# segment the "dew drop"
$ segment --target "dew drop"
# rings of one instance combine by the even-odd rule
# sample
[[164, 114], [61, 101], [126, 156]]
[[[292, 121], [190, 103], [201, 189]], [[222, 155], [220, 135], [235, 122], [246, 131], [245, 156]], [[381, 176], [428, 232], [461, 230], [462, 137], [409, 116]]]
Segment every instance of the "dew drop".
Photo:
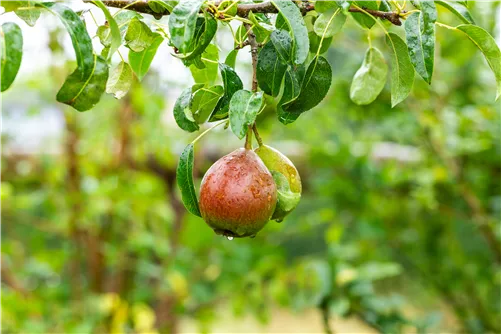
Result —
[[283, 222], [283, 218], [278, 218], [280, 219], [276, 219], [276, 222], [279, 223]]
[[255, 238], [256, 236], [256, 234], [252, 235], [251, 234], [250, 238]]
[[233, 240], [233, 237], [231, 236], [226, 236], [226, 237], [229, 241]]

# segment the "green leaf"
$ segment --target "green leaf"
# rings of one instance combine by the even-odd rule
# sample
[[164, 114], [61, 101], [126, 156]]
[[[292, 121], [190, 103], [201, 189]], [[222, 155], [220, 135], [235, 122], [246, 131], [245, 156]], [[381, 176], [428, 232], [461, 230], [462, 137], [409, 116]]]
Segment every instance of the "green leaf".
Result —
[[356, 72], [351, 85], [350, 94], [352, 101], [359, 105], [366, 105], [372, 103], [380, 93], [384, 87], [386, 80], [388, 71], [388, 67], [382, 54], [378, 49], [372, 47], [367, 50], [362, 65], [357, 72]]
[[206, 88], [204, 87], [196, 91], [193, 97], [191, 105], [191, 109], [194, 116], [195, 121], [199, 124], [205, 122], [213, 111], [217, 103], [221, 97], [224, 93], [224, 88], [220, 85], [210, 87]]
[[133, 18], [129, 23], [127, 31], [125, 35], [125, 39], [126, 45], [129, 49], [135, 52], [141, 52], [147, 48], [152, 44], [154, 38], [154, 34], [148, 26], [137, 18]]
[[104, 24], [106, 25], [99, 26], [96, 32], [96, 34], [99, 38], [102, 45], [106, 48], [108, 48], [108, 53], [112, 40], [111, 31], [108, 25]]
[[291, 103], [287, 104], [286, 108], [287, 112], [299, 115], [304, 112], [311, 109], [320, 103], [326, 96], [331, 84], [332, 78], [332, 70], [330, 65], [324, 57], [320, 56], [314, 58], [309, 65], [303, 80], [299, 96]]
[[174, 7], [177, 5], [178, 1], [174, 1], [154, 0], [150, 0], [148, 1], [148, 5], [155, 13], [162, 14], [172, 13]]
[[217, 78], [218, 70], [218, 66], [219, 54], [218, 49], [214, 44], [210, 44], [205, 50], [202, 54], [203, 60], [200, 61], [205, 65], [201, 69], [194, 65], [192, 65], [189, 67], [193, 77], [196, 83], [212, 84]]
[[197, 30], [191, 44], [184, 55], [176, 55], [175, 56], [184, 60], [191, 60], [199, 56], [203, 53], [210, 43], [215, 35], [217, 30], [217, 22], [211, 14], [205, 13], [203, 18], [199, 18], [198, 21], [200, 24], [197, 23]]
[[35, 2], [33, 1], [22, 1], [23, 4], [21, 8], [19, 8], [15, 11], [16, 15], [24, 21], [30, 26], [33, 27], [40, 16], [41, 12], [40, 9], [34, 7]]
[[107, 8], [101, 1], [93, 1], [94, 4], [100, 8], [103, 12], [106, 18], [110, 33], [111, 37], [111, 42], [109, 46], [110, 48], [108, 54], [108, 59], [110, 59], [113, 54], [117, 51], [121, 44], [121, 37], [119, 28], [117, 23]]
[[79, 111], [85, 111], [91, 109], [94, 105], [98, 103], [105, 89], [109, 72], [108, 65], [105, 59], [100, 56], [94, 55], [94, 67], [90, 70], [83, 70], [79, 67], [68, 77], [59, 91], [56, 97], [57, 101], [67, 104]]
[[287, 31], [283, 30], [276, 30], [271, 33], [270, 37], [270, 41], [271, 41], [278, 54], [285, 63], [289, 63], [292, 59], [292, 54], [293, 42], [290, 36]]
[[129, 55], [128, 57], [130, 65], [137, 77], [141, 81], [148, 71], [152, 61], [156, 53], [158, 48], [163, 41], [163, 37], [157, 33], [153, 33], [153, 40], [151, 44], [145, 49], [141, 52], [137, 52], [129, 51]]
[[314, 24], [314, 31], [318, 36], [326, 38], [331, 37], [341, 31], [344, 24], [346, 20], [346, 16], [342, 12], [340, 8], [336, 8], [321, 14], [317, 19]]
[[0, 31], [0, 44], [1, 48], [0, 52], [1, 56], [1, 93], [10, 87], [16, 77], [20, 67], [23, 51], [23, 38], [21, 29], [17, 24], [9, 22], [2, 24]]
[[214, 110], [209, 119], [210, 122], [220, 120], [228, 117], [229, 104], [233, 95], [239, 90], [243, 89], [243, 85], [241, 80], [235, 70], [229, 66], [225, 64], [220, 63], [219, 66], [224, 87], [224, 94], [219, 100]]
[[380, 4], [379, 5], [379, 10], [381, 11], [388, 12], [392, 11], [391, 5], [390, 4], [388, 0], [381, 0]]
[[129, 64], [123, 61], [112, 71], [106, 86], [106, 93], [113, 94], [115, 98], [120, 99], [127, 94], [132, 85], [133, 79], [133, 72]]
[[240, 90], [235, 93], [231, 99], [229, 107], [229, 114], [230, 126], [233, 133], [240, 139], [244, 138], [248, 130], [248, 127], [254, 123], [257, 115], [263, 103], [263, 92], [253, 92], [246, 90]]
[[176, 172], [176, 178], [178, 186], [181, 192], [182, 198], [183, 203], [186, 209], [191, 213], [197, 216], [201, 217], [197, 196], [195, 190], [193, 179], [194, 150], [194, 146], [192, 142], [185, 148], [180, 157]]
[[[328, 51], [333, 39], [332, 37], [328, 38], [325, 38], [321, 42], [321, 38], [314, 31], [310, 31], [308, 35], [309, 36], [310, 44], [310, 53], [314, 53], [315, 55], [318, 51], [318, 54], [322, 54]], [[321, 45], [319, 43], [322, 42]]]
[[248, 18], [253, 24], [252, 32], [255, 34], [256, 40], [259, 43], [263, 43], [274, 29], [274, 27], [265, 23], [259, 21], [255, 15], [251, 12], [250, 12], [248, 16]]
[[495, 76], [497, 84], [496, 101], [501, 94], [501, 53], [499, 48], [494, 38], [486, 31], [482, 28], [474, 25], [466, 24], [468, 25], [460, 25], [455, 28], [465, 33], [469, 38], [480, 50], [484, 55], [487, 61]]
[[[360, 24], [362, 27], [370, 29], [375, 23], [375, 19], [371, 16], [368, 15], [364, 13], [351, 13], [356, 22]], [[353, 3], [358, 6], [364, 9], [377, 10], [378, 8], [378, 2], [376, 1], [354, 1]]]
[[337, 8], [337, 5], [335, 1], [327, 1], [321, 0], [315, 2], [315, 11], [319, 13], [323, 13], [333, 9]]
[[393, 53], [392, 56], [391, 97], [392, 108], [402, 101], [408, 96], [412, 88], [414, 79], [414, 69], [409, 57], [407, 46], [403, 40], [397, 35], [390, 32], [386, 41]]
[[435, 3], [447, 9], [465, 23], [468, 24], [475, 24], [475, 22], [468, 9], [464, 5], [459, 3], [459, 1], [457, 2], [452, 2], [442, 1], [436, 0]]
[[238, 49], [232, 49], [228, 54], [225, 60], [225, 64], [235, 69], [236, 64], [236, 60], [238, 53]]
[[437, 18], [437, 14], [435, 6], [432, 1], [421, 2], [421, 12], [417, 12], [410, 15], [405, 22], [406, 38], [410, 59], [416, 71], [427, 83], [431, 83], [434, 64], [435, 36], [435, 22]]
[[277, 187], [277, 207], [281, 209], [279, 210], [284, 213], [288, 213], [296, 208], [301, 198], [301, 193], [297, 192], [292, 192], [289, 182], [285, 175], [272, 169], [271, 173]]
[[285, 109], [287, 104], [291, 103], [296, 100], [299, 95], [301, 91], [301, 87], [305, 74], [306, 69], [303, 63], [303, 65], [295, 67], [289, 66], [285, 72], [284, 85], [283, 93], [280, 100], [278, 104], [277, 112], [280, 123], [281, 122], [284, 124], [288, 124], [293, 122], [299, 117], [300, 113], [290, 113]]
[[121, 36], [124, 37], [128, 29], [128, 27], [133, 18], [142, 19], [143, 19], [143, 16], [136, 12], [127, 10], [124, 10], [119, 12], [114, 16], [114, 18], [118, 25], [120, 32]]
[[293, 48], [294, 60], [295, 64], [300, 64], [304, 63], [308, 55], [309, 49], [309, 45], [308, 32], [304, 22], [303, 18], [299, 9], [295, 3], [291, 1], [272, 0], [273, 5], [277, 8], [290, 29], [294, 42]]
[[184, 90], [181, 94], [176, 101], [173, 111], [175, 120], [178, 126], [182, 129], [189, 132], [193, 132], [198, 130], [199, 128], [198, 124], [195, 121], [190, 107], [192, 99], [192, 86]]
[[171, 42], [181, 53], [185, 53], [191, 42], [194, 36], [198, 14], [204, 0], [185, 0], [179, 2], [173, 10], [169, 18], [169, 29], [171, 37]]
[[90, 71], [95, 67], [95, 59], [93, 51], [92, 42], [84, 23], [76, 13], [69, 8], [59, 3], [37, 3], [37, 6], [44, 8], [53, 14], [59, 17], [61, 21], [66, 28], [70, 36], [76, 56], [77, 66], [82, 73]]

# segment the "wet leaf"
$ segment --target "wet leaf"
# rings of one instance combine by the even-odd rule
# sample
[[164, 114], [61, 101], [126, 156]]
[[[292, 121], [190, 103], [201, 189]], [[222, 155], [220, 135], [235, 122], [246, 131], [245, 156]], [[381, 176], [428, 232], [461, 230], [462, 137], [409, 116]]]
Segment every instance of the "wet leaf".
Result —
[[272, 3], [279, 11], [284, 21], [290, 29], [294, 43], [293, 47], [294, 61], [295, 64], [300, 64], [304, 63], [308, 55], [309, 49], [309, 45], [308, 32], [301, 13], [299, 9], [295, 3], [291, 1], [285, 1], [273, 0]]
[[205, 50], [202, 54], [203, 61], [201, 60], [204, 66], [203, 68], [199, 68], [195, 65], [190, 65], [190, 70], [194, 79], [196, 83], [212, 84], [217, 78], [218, 70], [218, 64], [219, 56], [218, 49], [214, 44], [209, 44]]
[[408, 95], [412, 89], [414, 78], [414, 69], [411, 62], [405, 42], [397, 35], [393, 33], [389, 33], [386, 41], [392, 52], [391, 100], [392, 107], [403, 101]]
[[331, 37], [340, 32], [346, 20], [346, 17], [343, 13], [340, 8], [335, 8], [337, 9], [332, 9], [326, 12], [321, 14], [316, 20], [314, 24], [314, 32], [320, 37], [326, 38]]
[[[353, 18], [355, 19], [357, 23], [359, 23], [362, 27], [370, 29], [375, 23], [375, 19], [370, 15], [368, 15], [364, 13], [351, 13]], [[367, 9], [376, 10], [378, 9], [378, 2], [376, 1], [353, 1], [354, 4], [363, 9]]]
[[117, 23], [105, 5], [100, 1], [93, 1], [94, 4], [100, 8], [103, 12], [105, 16], [107, 21], [108, 31], [111, 41], [109, 47], [110, 47], [107, 56], [109, 60], [113, 54], [117, 51], [121, 44], [121, 36], [119, 28]]
[[271, 33], [270, 38], [271, 41], [278, 54], [281, 58], [284, 63], [289, 63], [292, 59], [292, 55], [293, 41], [287, 31], [283, 30], [276, 30]]
[[19, 70], [22, 58], [23, 50], [23, 39], [22, 32], [19, 26], [14, 23], [8, 22], [3, 24], [0, 29], [0, 42], [1, 50], [0, 48], [1, 62], [1, 92], [7, 90], [11, 85], [15, 79]]
[[465, 23], [468, 24], [475, 24], [475, 22], [468, 9], [463, 3], [462, 5], [459, 1], [453, 2], [455, 1], [442, 1], [436, 0], [435, 3], [447, 9]]
[[410, 59], [416, 71], [426, 82], [430, 84], [433, 72], [434, 62], [435, 38], [435, 22], [437, 18], [437, 14], [435, 6], [432, 1], [421, 2], [421, 12], [417, 12], [410, 15], [405, 22], [406, 38]]
[[238, 50], [236, 50], [234, 49], [229, 52], [225, 60], [225, 64], [235, 69], [237, 54], [238, 56]]
[[131, 87], [133, 80], [133, 72], [129, 64], [123, 61], [111, 72], [111, 73], [106, 86], [106, 93], [113, 94], [115, 98], [120, 99], [125, 96]]
[[296, 208], [301, 198], [301, 193], [297, 192], [292, 192], [290, 185], [286, 177], [281, 173], [272, 169], [271, 173], [277, 187], [277, 203], [276, 207], [280, 209], [281, 212], [286, 213], [281, 216], [283, 220], [283, 216]]
[[208, 118], [214, 109], [218, 101], [224, 93], [224, 88], [220, 85], [215, 85], [217, 86], [207, 87], [208, 88], [203, 87], [196, 91], [193, 97], [191, 105], [191, 109], [194, 115], [195, 121], [199, 124], [205, 122]]
[[271, 32], [276, 28], [264, 22], [260, 22], [255, 15], [251, 12], [250, 12], [248, 16], [248, 19], [252, 22], [254, 26], [253, 26], [252, 30], [256, 37], [256, 40], [258, 43], [262, 43], [269, 37], [271, 33]]
[[128, 60], [129, 58], [129, 63], [134, 72], [140, 81], [141, 81], [148, 71], [152, 61], [156, 53], [158, 48], [163, 41], [163, 37], [157, 33], [153, 33], [153, 40], [151, 44], [145, 49], [141, 52], [137, 52], [129, 51]]
[[220, 120], [228, 117], [229, 104], [233, 95], [239, 90], [243, 89], [243, 85], [241, 80], [235, 70], [229, 66], [225, 64], [220, 63], [219, 66], [224, 87], [224, 94], [219, 100], [214, 110], [209, 119], [210, 122]]
[[288, 67], [285, 73], [284, 78], [284, 86], [283, 93], [280, 100], [278, 104], [277, 111], [278, 117], [280, 122], [284, 124], [288, 124], [293, 122], [299, 117], [300, 113], [291, 113], [286, 110], [287, 104], [292, 103], [299, 95], [301, 91], [301, 87], [304, 77], [306, 69], [304, 65], [302, 65], [295, 68], [291, 66]]
[[135, 52], [141, 52], [147, 48], [152, 44], [154, 38], [154, 34], [151, 30], [146, 24], [135, 17], [129, 23], [127, 31], [125, 35], [125, 45], [131, 50]]
[[253, 124], [260, 109], [263, 103], [263, 96], [262, 92], [253, 92], [246, 90], [240, 90], [235, 93], [231, 99], [229, 109], [229, 114], [230, 126], [234, 134], [240, 139], [244, 138], [248, 130], [248, 127]]
[[322, 1], [316, 1], [315, 6], [315, 11], [317, 11], [319, 13], [323, 13], [333, 9], [335, 9], [338, 7], [336, 3], [336, 1], [324, 1], [320, 0]]
[[190, 107], [192, 99], [192, 87], [184, 89], [183, 91], [176, 101], [173, 111], [175, 120], [178, 126], [182, 129], [189, 132], [193, 132], [198, 130], [199, 128], [198, 124], [195, 121]]
[[185, 53], [191, 42], [194, 36], [198, 14], [204, 0], [185, 0], [179, 2], [174, 8], [169, 18], [169, 29], [171, 37], [171, 42], [181, 53]]
[[499, 47], [496, 43], [495, 39], [486, 31], [482, 28], [474, 25], [466, 24], [468, 25], [460, 25], [455, 28], [465, 33], [469, 38], [480, 50], [484, 55], [487, 61], [495, 76], [497, 84], [496, 101], [501, 94], [501, 53]]
[[217, 30], [217, 22], [211, 14], [205, 13], [203, 18], [199, 18], [198, 20], [201, 24], [197, 24], [197, 30], [195, 34], [191, 44], [185, 54], [181, 55], [177, 55], [175, 56], [184, 60], [191, 60], [199, 56], [203, 53], [210, 43], [215, 35]]
[[182, 198], [183, 203], [186, 209], [191, 213], [197, 216], [201, 217], [197, 196], [195, 190], [193, 179], [194, 150], [194, 144], [189, 144], [184, 150], [181, 155], [177, 168], [176, 173], [176, 178], [178, 186], [181, 192]]
[[351, 85], [350, 94], [352, 101], [359, 105], [366, 105], [372, 103], [380, 93], [384, 87], [387, 78], [388, 68], [383, 55], [377, 48], [369, 48], [366, 53], [362, 65], [355, 74]]

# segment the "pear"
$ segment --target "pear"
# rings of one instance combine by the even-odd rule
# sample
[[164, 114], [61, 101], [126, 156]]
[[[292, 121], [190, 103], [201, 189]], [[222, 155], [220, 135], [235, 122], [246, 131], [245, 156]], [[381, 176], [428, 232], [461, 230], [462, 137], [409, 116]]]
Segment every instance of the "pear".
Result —
[[267, 145], [262, 145], [255, 150], [256, 153], [261, 159], [271, 173], [277, 186], [278, 196], [277, 204], [272, 219], [281, 222], [285, 217], [288, 214], [296, 208], [300, 200], [302, 190], [302, 186], [300, 176], [297, 170], [291, 161], [283, 154], [277, 150]]
[[273, 177], [256, 153], [251, 150], [242, 148], [234, 151], [220, 159], [211, 166], [202, 179], [199, 204], [202, 217], [209, 226], [213, 228], [216, 233], [224, 235], [229, 238], [253, 236], [264, 227], [273, 215], [277, 201], [277, 189]]

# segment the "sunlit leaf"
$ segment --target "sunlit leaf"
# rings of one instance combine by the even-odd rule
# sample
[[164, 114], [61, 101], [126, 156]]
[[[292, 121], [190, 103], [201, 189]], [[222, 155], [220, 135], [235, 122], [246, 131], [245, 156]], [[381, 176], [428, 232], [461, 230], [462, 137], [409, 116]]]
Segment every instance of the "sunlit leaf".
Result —
[[377, 48], [372, 47], [367, 50], [362, 65], [355, 74], [351, 85], [350, 94], [352, 101], [359, 105], [366, 105], [372, 103], [380, 93], [384, 87], [387, 78], [388, 68], [383, 55]]
[[0, 27], [0, 42], [1, 50], [0, 48], [1, 70], [1, 91], [4, 91], [10, 87], [16, 77], [20, 67], [23, 51], [23, 39], [22, 32], [19, 26], [15, 23], [7, 22]]
[[163, 41], [163, 37], [158, 33], [154, 33], [152, 43], [145, 49], [141, 52], [137, 52], [129, 51], [129, 55], [128, 57], [130, 65], [139, 80], [142, 80], [148, 71], [152, 61], [156, 53], [158, 48]]
[[122, 60], [117, 67], [113, 69], [107, 83], [106, 88], [106, 93], [113, 94], [115, 98], [120, 99], [127, 94], [132, 85], [134, 75], [132, 70], [129, 64], [123, 61]]

